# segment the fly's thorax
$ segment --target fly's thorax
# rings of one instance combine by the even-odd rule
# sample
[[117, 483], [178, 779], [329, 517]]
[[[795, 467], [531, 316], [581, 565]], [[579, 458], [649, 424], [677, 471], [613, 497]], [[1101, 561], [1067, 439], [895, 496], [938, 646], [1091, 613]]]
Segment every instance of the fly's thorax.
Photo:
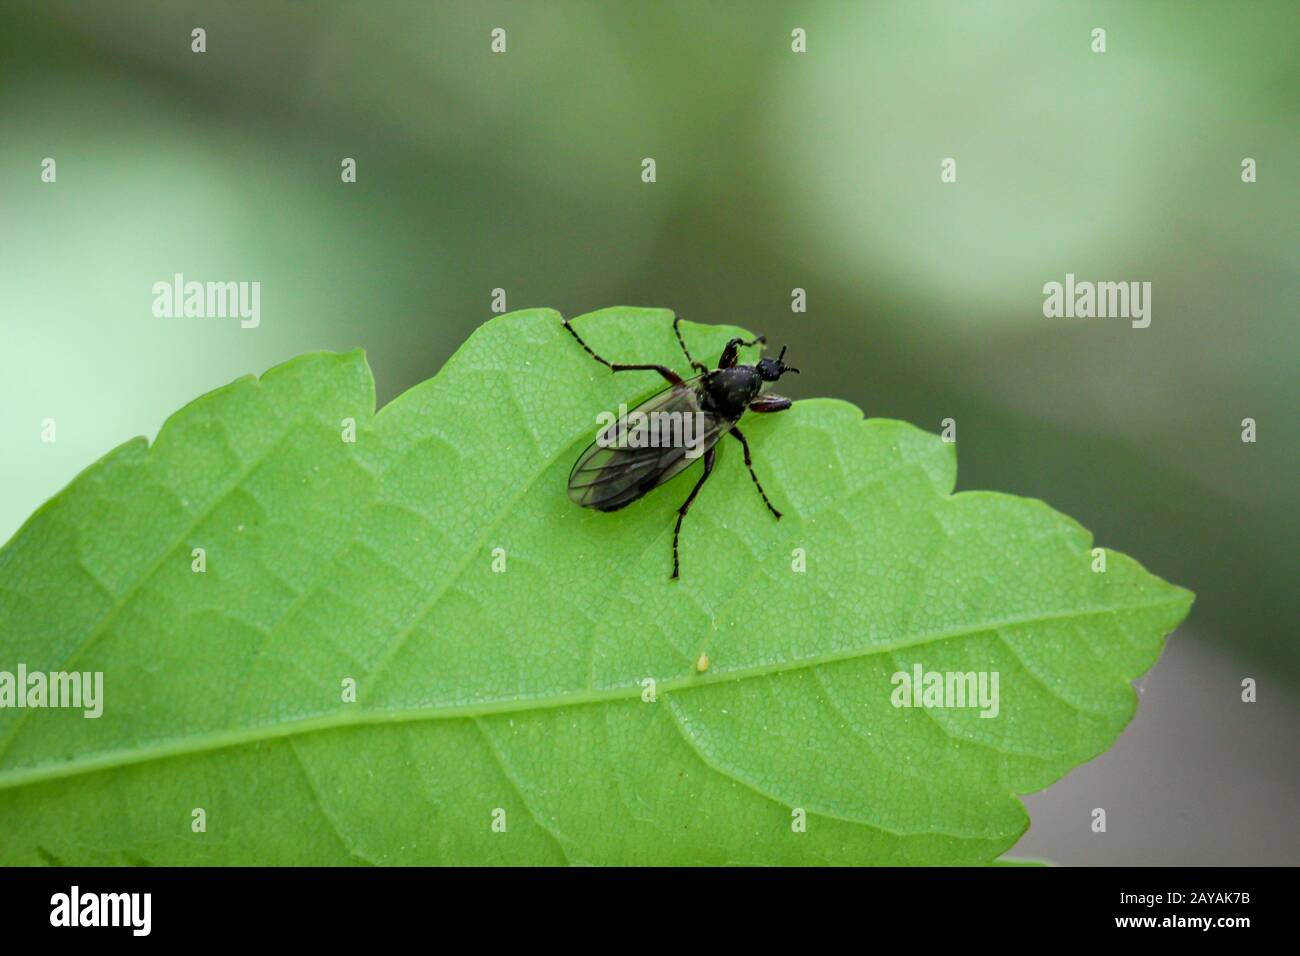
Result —
[[714, 370], [705, 377], [703, 383], [704, 394], [702, 404], [708, 410], [727, 418], [739, 418], [753, 399], [759, 394], [763, 382], [754, 366], [736, 366], [730, 368]]

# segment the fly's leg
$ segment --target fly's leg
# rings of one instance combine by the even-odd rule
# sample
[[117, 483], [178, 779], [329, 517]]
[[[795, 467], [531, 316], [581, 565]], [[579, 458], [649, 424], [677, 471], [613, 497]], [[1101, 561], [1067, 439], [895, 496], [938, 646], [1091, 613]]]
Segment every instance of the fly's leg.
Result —
[[704, 465], [703, 473], [684, 502], [679, 508], [673, 535], [673, 564], [672, 579], [677, 579], [679, 575], [679, 536], [683, 520], [690, 508], [693, 501], [713, 469], [715, 458], [715, 449], [711, 448], [703, 455]]
[[673, 329], [682, 350], [688, 361], [695, 370], [702, 373], [706, 373], [710, 370], [704, 365], [693, 358], [686, 345], [679, 326], [681, 320], [680, 317], [675, 317], [673, 323]]
[[614, 372], [637, 370], [653, 370], [657, 372], [673, 385], [683, 384], [683, 380], [676, 373], [664, 366], [656, 364], [620, 364], [612, 363], [593, 351], [570, 324], [567, 318], [562, 319], [565, 328], [591, 357]]
[[754, 339], [746, 341], [738, 337], [730, 340], [724, 348], [718, 363], [720, 369], [735, 367], [739, 349], [765, 343], [765, 336], [761, 335]]
[[750, 403], [748, 407], [752, 411], [760, 413], [773, 413], [789, 409], [794, 402], [790, 398], [772, 393], [767, 393], [758, 397]]
[[745, 464], [758, 491], [764, 503], [778, 521], [782, 517], [782, 513], [773, 506], [767, 496], [754, 470], [749, 446], [744, 436], [737, 427], [731, 427], [730, 432], [743, 446]]

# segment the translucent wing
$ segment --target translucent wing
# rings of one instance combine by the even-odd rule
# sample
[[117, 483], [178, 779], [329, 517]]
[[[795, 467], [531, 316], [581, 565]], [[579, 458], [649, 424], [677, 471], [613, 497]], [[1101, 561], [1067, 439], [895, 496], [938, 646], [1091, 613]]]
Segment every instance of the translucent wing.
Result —
[[699, 403], [697, 377], [665, 389], [604, 429], [578, 459], [568, 477], [569, 498], [577, 504], [603, 511], [612, 511], [624, 507], [681, 472], [716, 443], [721, 435], [733, 425], [733, 421], [702, 410]]

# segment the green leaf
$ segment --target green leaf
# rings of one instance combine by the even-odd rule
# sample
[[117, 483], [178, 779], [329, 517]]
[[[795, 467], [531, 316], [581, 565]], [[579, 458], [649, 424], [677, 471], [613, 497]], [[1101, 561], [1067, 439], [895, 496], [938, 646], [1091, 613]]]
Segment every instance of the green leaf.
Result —
[[[1150, 667], [1193, 599], [1114, 551], [1096, 574], [1088, 532], [1040, 502], [984, 492], [953, 494], [955, 447], [899, 421], [869, 420], [843, 401], [808, 400], [781, 414], [746, 417], [757, 470], [785, 519], [776, 523], [755, 494], [737, 443], [725, 437], [716, 468], [684, 525], [681, 581], [669, 581], [672, 521], [700, 466], [615, 515], [575, 508], [564, 494], [569, 467], [596, 430], [596, 414], [660, 390], [654, 373], [610, 374], [579, 349], [552, 310], [531, 310], [487, 322], [439, 373], [375, 415], [372, 379], [362, 354], [310, 354], [202, 397], [170, 418], [152, 447], [137, 439], [108, 454], [35, 514], [0, 553], [0, 670], [103, 672], [103, 716], [53, 708], [0, 709], [0, 863], [989, 863], [1014, 844], [1028, 821], [1016, 794], [1041, 789], [1110, 745], [1135, 711], [1131, 681]], [[665, 311], [611, 308], [575, 322], [597, 351], [625, 361], [683, 364]], [[1000, 673], [1000, 712], [892, 706], [893, 673], [924, 670]], [[696, 356], [716, 356], [735, 328], [686, 326]], [[345, 418], [356, 419], [356, 442], [341, 440]], [[192, 571], [194, 548], [205, 548], [206, 572]], [[796, 548], [806, 556], [806, 572], [791, 570]], [[359, 699], [342, 700], [350, 677]]]

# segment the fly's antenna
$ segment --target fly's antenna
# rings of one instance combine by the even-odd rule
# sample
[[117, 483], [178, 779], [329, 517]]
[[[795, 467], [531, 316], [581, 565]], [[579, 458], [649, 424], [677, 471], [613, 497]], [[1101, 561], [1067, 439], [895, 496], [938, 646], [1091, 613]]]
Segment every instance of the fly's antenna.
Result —
[[782, 373], [792, 373], [799, 374], [799, 369], [787, 366], [782, 361], [788, 346], [783, 346], [778, 356], [777, 361], [781, 368]]

